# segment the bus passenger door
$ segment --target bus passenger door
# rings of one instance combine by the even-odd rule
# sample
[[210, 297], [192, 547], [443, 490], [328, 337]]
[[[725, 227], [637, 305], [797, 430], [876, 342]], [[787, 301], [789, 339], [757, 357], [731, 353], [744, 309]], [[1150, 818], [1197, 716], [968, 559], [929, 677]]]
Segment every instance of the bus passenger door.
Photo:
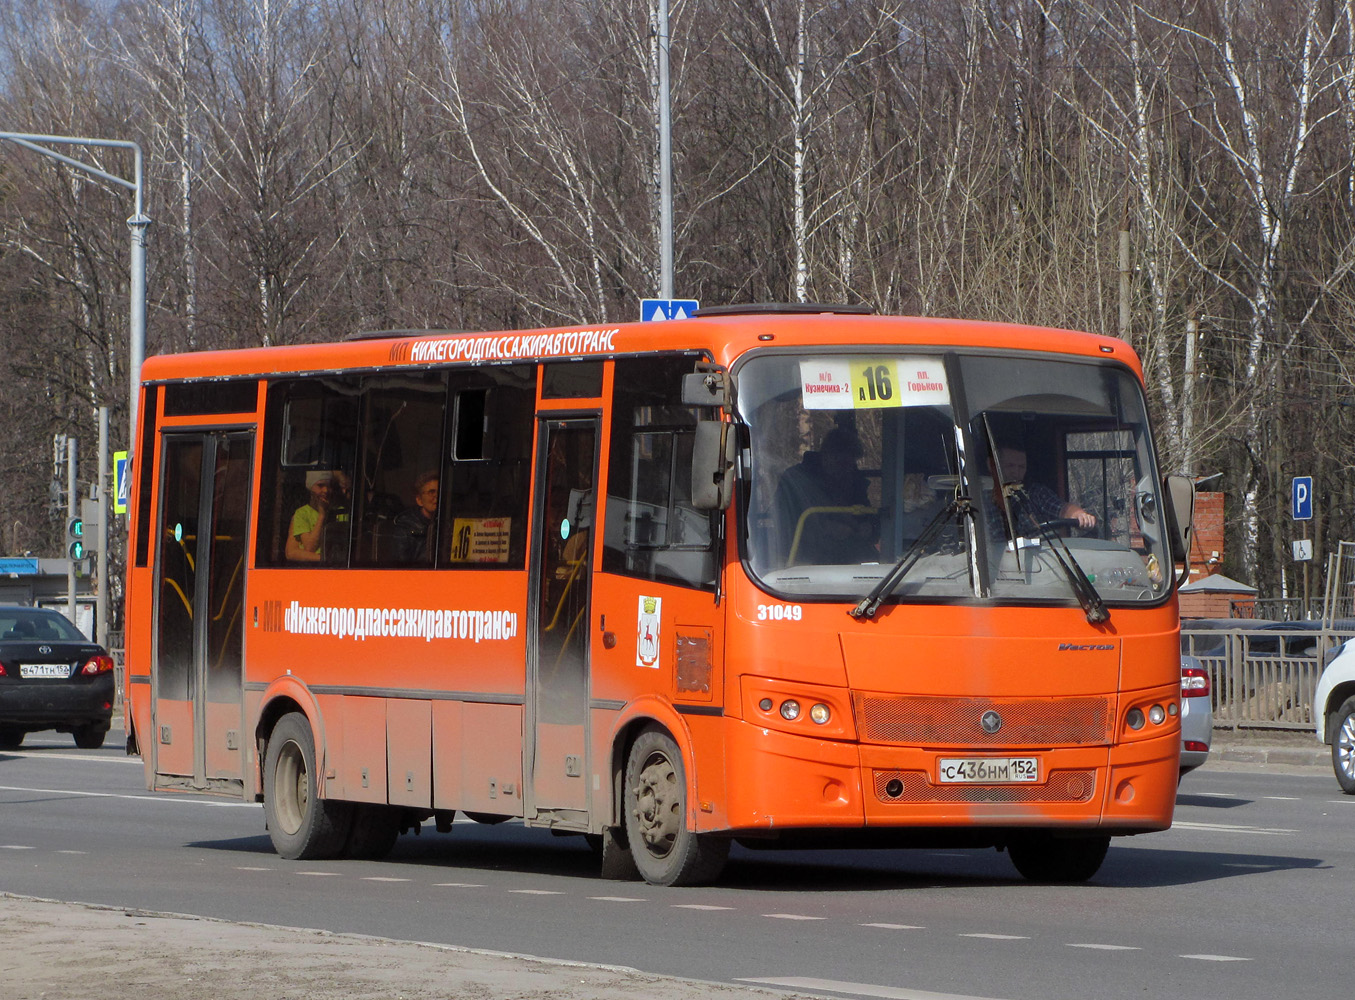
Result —
[[527, 764], [526, 817], [555, 823], [584, 824], [587, 820], [588, 798], [587, 726], [590, 598], [594, 541], [598, 422], [595, 418], [554, 419], [539, 421], [531, 580], [529, 600], [528, 696], [529, 758]]
[[242, 651], [246, 542], [254, 435], [252, 431], [164, 433], [162, 497], [156, 557], [156, 643], [152, 666], [152, 704], [154, 768], [157, 786], [205, 788], [215, 780], [243, 781], [244, 760]]

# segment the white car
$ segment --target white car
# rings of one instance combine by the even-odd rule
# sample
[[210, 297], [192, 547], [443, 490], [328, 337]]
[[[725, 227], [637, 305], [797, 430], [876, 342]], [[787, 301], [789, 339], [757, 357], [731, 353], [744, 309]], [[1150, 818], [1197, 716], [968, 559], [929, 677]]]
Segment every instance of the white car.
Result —
[[1181, 659], [1181, 723], [1182, 745], [1180, 759], [1180, 776], [1204, 764], [1208, 756], [1212, 734], [1212, 701], [1209, 675], [1199, 659], [1192, 655], [1182, 654]]
[[1336, 648], [1316, 686], [1313, 701], [1316, 734], [1319, 740], [1331, 745], [1333, 768], [1338, 782], [1345, 794], [1355, 794], [1355, 641], [1347, 641]]

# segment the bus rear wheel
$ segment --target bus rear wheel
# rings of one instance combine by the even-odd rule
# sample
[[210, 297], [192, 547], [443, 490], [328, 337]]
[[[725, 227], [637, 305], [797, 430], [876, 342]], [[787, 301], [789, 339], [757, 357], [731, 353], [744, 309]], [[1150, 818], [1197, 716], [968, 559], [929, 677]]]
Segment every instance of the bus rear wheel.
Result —
[[692, 885], [713, 881], [723, 870], [730, 847], [728, 839], [698, 834], [687, 826], [687, 784], [680, 750], [669, 734], [657, 729], [647, 729], [641, 733], [632, 746], [627, 761], [624, 791], [625, 826], [632, 859], [641, 876], [651, 884], [669, 886]]
[[400, 833], [400, 817], [398, 809], [380, 805], [359, 805], [354, 809], [350, 832], [343, 853], [346, 858], [369, 860], [379, 860], [387, 856], [395, 845]]
[[309, 721], [303, 714], [294, 712], [281, 717], [267, 742], [264, 771], [264, 801], [266, 822], [273, 845], [282, 859], [305, 860], [335, 857], [345, 845], [352, 823], [352, 810], [349, 804], [319, 798], [316, 784], [316, 749]]
[[1099, 836], [1072, 838], [1056, 838], [1046, 833], [1021, 834], [1009, 842], [1007, 848], [1011, 861], [1021, 875], [1030, 881], [1050, 883], [1074, 883], [1087, 881], [1099, 870], [1107, 853], [1110, 841], [1110, 836]]

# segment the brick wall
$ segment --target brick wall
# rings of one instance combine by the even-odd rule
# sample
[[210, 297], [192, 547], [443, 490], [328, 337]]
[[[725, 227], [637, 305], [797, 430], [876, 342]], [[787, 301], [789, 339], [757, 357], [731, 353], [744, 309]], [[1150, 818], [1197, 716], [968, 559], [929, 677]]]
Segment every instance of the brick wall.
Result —
[[[1191, 581], [1222, 571], [1225, 553], [1224, 544], [1224, 494], [1220, 492], [1197, 492], [1195, 498], [1194, 531], [1191, 552]], [[1227, 617], [1226, 605], [1221, 615], [1198, 615], [1202, 617]]]

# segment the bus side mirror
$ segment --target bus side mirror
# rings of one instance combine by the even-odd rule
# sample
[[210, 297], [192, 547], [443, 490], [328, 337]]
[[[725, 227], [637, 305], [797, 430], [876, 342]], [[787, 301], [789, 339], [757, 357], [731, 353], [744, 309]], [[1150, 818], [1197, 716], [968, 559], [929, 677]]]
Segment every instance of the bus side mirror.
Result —
[[717, 420], [704, 420], [696, 423], [692, 454], [692, 506], [699, 510], [726, 510], [732, 498], [736, 453], [736, 434], [733, 425]]
[[1193, 535], [1193, 520], [1195, 497], [1195, 483], [1190, 477], [1182, 475], [1171, 475], [1164, 478], [1164, 493], [1167, 499], [1168, 522], [1166, 526], [1168, 538], [1174, 560], [1183, 563], [1182, 579], [1189, 574], [1190, 547]]
[[682, 403], [687, 406], [718, 407], [726, 410], [730, 409], [732, 401], [731, 381], [728, 373], [721, 370], [707, 370], [684, 374], [682, 386]]

